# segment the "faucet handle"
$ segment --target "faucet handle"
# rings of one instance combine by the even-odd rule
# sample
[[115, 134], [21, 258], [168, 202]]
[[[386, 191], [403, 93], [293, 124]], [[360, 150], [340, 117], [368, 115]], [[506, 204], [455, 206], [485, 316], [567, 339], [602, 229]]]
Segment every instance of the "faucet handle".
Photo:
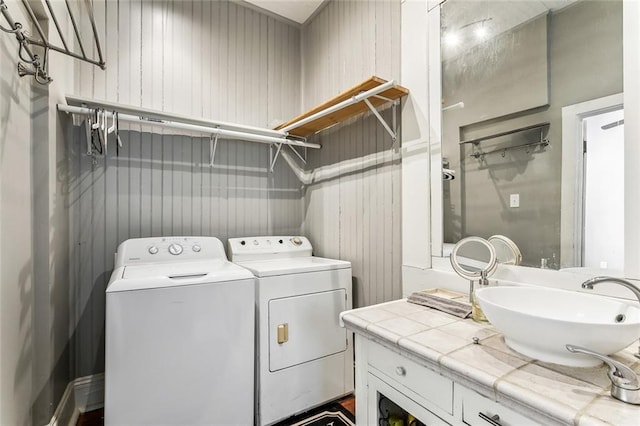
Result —
[[608, 376], [612, 383], [611, 392], [611, 396], [617, 399], [630, 404], [640, 405], [640, 385], [638, 377], [632, 369], [625, 365], [607, 356], [597, 353], [585, 348], [569, 344], [565, 345], [567, 350], [573, 353], [580, 353], [592, 356], [604, 362], [609, 367], [608, 372]]
[[640, 383], [637, 376], [633, 370], [627, 366], [609, 357], [576, 345], [567, 344], [566, 349], [573, 353], [580, 353], [592, 356], [604, 362], [609, 368], [608, 375], [614, 385], [631, 390], [636, 390], [640, 389]]

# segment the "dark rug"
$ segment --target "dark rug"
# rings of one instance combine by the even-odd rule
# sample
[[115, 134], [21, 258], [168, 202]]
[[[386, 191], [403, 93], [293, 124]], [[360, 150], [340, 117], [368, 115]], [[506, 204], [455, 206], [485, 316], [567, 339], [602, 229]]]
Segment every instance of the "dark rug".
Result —
[[278, 423], [274, 426], [355, 426], [355, 419], [353, 415], [341, 405], [337, 402], [333, 402], [301, 414], [295, 416]]

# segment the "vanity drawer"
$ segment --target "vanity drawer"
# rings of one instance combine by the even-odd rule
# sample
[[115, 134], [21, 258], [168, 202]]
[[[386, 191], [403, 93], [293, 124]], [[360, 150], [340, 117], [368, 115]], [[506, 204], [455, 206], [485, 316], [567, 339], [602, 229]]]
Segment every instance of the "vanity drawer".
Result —
[[[463, 422], [468, 425], [475, 426], [489, 426], [498, 424], [504, 426], [519, 426], [538, 425], [540, 424], [516, 412], [469, 389], [456, 385], [455, 388], [455, 394], [456, 398], [461, 400]], [[490, 419], [497, 415], [499, 417], [492, 421]]]
[[450, 414], [453, 414], [453, 381], [444, 377], [413, 361], [378, 344], [370, 343], [368, 361], [369, 365], [378, 370], [399, 384], [418, 395], [423, 399]]

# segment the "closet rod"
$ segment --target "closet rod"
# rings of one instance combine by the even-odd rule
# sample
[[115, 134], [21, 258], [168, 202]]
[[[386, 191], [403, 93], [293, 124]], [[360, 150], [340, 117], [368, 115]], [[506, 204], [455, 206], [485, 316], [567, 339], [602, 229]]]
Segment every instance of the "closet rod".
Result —
[[332, 106], [286, 126], [280, 129], [282, 131], [288, 132], [289, 130], [300, 127], [319, 118], [323, 117], [346, 107], [347, 106], [358, 103], [362, 101], [394, 87], [396, 83], [393, 79], [387, 82], [365, 92], [361, 93]]
[[[283, 137], [268, 136], [245, 132], [218, 128], [218, 127], [198, 125], [167, 120], [160, 120], [156, 118], [145, 117], [140, 115], [134, 115], [118, 112], [116, 117], [120, 120], [145, 125], [149, 125], [180, 129], [204, 133], [210, 135], [218, 135], [234, 139], [272, 144], [274, 143], [320, 149], [322, 145], [295, 140], [287, 139]], [[58, 110], [69, 113], [80, 115], [93, 115], [96, 110], [86, 107], [81, 107], [58, 104]], [[108, 111], [105, 112], [108, 114], [115, 114]]]
[[465, 144], [472, 143], [476, 144], [483, 141], [492, 139], [512, 134], [526, 131], [536, 129], [541, 129], [550, 125], [549, 121], [544, 123], [536, 124], [537, 125], [528, 126], [502, 132], [487, 136], [469, 140], [460, 141], [459, 144]]
[[119, 113], [137, 116], [143, 116], [151, 121], [159, 120], [184, 123], [207, 127], [220, 127], [226, 130], [234, 130], [242, 132], [255, 133], [263, 135], [284, 138], [289, 134], [284, 131], [226, 122], [214, 120], [199, 119], [179, 114], [174, 114], [156, 110], [127, 105], [106, 101], [102, 101], [70, 95], [66, 95], [66, 100], [68, 105], [84, 107], [95, 109], [96, 108], [108, 111], [118, 111]]

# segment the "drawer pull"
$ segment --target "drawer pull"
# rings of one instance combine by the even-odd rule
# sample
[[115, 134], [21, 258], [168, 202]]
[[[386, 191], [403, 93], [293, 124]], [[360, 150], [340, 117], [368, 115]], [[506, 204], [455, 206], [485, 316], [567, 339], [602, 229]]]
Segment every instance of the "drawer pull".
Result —
[[493, 426], [503, 426], [500, 422], [500, 417], [498, 414], [492, 415], [494, 416], [489, 416], [481, 412], [479, 412], [479, 417], [487, 422]]
[[396, 371], [397, 375], [401, 376], [405, 376], [406, 374], [406, 369], [404, 367], [400, 366], [398, 366], [397, 368], [396, 366]]

